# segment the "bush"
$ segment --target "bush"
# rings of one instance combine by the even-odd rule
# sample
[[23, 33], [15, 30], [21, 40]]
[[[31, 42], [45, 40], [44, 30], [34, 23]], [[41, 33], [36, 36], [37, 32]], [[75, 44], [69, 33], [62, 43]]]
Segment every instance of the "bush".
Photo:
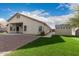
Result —
[[43, 31], [39, 34], [42, 36], [46, 35], [45, 34], [45, 32]]

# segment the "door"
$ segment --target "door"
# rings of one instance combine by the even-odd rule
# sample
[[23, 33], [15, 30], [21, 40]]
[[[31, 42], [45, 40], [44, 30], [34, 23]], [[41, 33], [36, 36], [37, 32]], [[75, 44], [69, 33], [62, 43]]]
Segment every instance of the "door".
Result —
[[19, 26], [16, 27], [16, 32], [19, 33]]
[[79, 37], [79, 29], [77, 29], [75, 33], [77, 37], [78, 35]]

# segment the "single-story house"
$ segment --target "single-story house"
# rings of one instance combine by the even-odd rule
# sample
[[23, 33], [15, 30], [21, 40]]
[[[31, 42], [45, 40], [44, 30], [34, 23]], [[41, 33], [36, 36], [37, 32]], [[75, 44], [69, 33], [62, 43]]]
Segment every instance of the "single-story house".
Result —
[[8, 21], [8, 33], [16, 33], [29, 34], [37, 35], [42, 33], [47, 34], [47, 33], [51, 32], [52, 28], [51, 30], [51, 27], [46, 24], [46, 23], [33, 18], [23, 14], [17, 13], [11, 17]]
[[70, 24], [57, 24], [59, 25], [55, 25], [55, 35], [75, 35], [79, 36], [79, 28], [77, 27], [73, 28]]

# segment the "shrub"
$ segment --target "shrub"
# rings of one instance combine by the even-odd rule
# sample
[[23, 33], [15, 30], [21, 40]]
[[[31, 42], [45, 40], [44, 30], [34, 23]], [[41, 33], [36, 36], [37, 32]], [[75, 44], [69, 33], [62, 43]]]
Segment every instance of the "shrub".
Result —
[[46, 35], [45, 34], [45, 32], [43, 31], [39, 34], [42, 36]]

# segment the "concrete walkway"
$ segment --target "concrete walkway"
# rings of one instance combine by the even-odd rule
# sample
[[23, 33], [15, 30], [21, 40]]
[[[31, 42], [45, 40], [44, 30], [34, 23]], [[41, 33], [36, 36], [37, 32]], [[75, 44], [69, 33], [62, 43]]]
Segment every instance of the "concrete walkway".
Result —
[[43, 37], [52, 37], [50, 36], [54, 35], [56, 34], [54, 32], [50, 32], [50, 33]]
[[7, 51], [11, 51], [16, 49], [24, 45], [25, 44], [26, 44], [38, 38], [37, 36], [29, 35], [1, 35], [0, 38], [0, 55], [4, 55], [4, 54], [9, 52]]

